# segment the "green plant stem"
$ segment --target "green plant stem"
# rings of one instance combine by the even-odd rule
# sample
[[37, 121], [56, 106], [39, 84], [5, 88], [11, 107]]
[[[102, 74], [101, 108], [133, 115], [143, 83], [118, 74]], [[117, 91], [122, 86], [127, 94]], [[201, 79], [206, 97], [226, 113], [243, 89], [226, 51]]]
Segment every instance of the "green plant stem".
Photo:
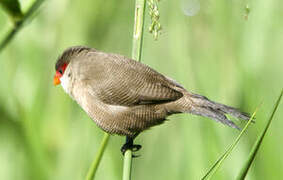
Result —
[[0, 45], [0, 52], [4, 49], [17, 33], [23, 26], [25, 23], [31, 16], [40, 6], [44, 1], [45, 0], [36, 0], [31, 6], [21, 19], [18, 21], [17, 22], [13, 27], [7, 34], [1, 42]]
[[258, 108], [256, 108], [256, 109], [249, 120], [236, 139], [230, 146], [227, 150], [214, 164], [209, 170], [201, 179], [203, 180], [207, 179], [213, 175], [219, 168], [223, 162], [232, 151], [238, 143], [240, 139], [244, 133], [247, 129], [250, 124], [253, 120], [257, 112]]
[[143, 40], [144, 22], [145, 3], [145, 0], [136, 0], [135, 9], [134, 30], [133, 33], [132, 56], [132, 58], [140, 62], [141, 60], [142, 44]]
[[[143, 38], [144, 22], [145, 4], [146, 6], [145, 0], [136, 0], [135, 9], [134, 27], [133, 34], [132, 54], [132, 58], [140, 62], [141, 60], [142, 46]], [[129, 180], [131, 179], [132, 159], [132, 152], [131, 150], [127, 150], [124, 155], [123, 177], [123, 180]]]
[[93, 162], [92, 163], [91, 168], [90, 166], [89, 170], [87, 174], [86, 180], [92, 180], [94, 177], [97, 169], [99, 165], [107, 144], [110, 136], [108, 133], [105, 133], [103, 139], [101, 143], [100, 148]]
[[123, 175], [123, 180], [130, 180], [131, 178], [132, 161], [132, 152], [131, 150], [127, 150], [124, 155], [124, 160]]
[[264, 138], [267, 131], [270, 125], [276, 111], [278, 107], [282, 97], [283, 93], [283, 89], [282, 88], [281, 93], [275, 105], [272, 113], [263, 131], [259, 137], [257, 139], [249, 155], [249, 157], [247, 161], [246, 161], [239, 174], [237, 178], [237, 180], [241, 180], [245, 179], [245, 178], [252, 163], [255, 158], [256, 155], [258, 150], [259, 150], [261, 143], [262, 145], [263, 138]]

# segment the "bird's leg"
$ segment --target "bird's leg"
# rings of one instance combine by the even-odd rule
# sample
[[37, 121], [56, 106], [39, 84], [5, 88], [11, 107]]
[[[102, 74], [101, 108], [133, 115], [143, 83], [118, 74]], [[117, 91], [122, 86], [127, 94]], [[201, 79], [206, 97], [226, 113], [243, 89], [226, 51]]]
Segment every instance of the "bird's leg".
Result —
[[[125, 144], [121, 147], [121, 151], [123, 155], [124, 155], [126, 151], [130, 149], [131, 151], [136, 152], [140, 149], [141, 149], [142, 146], [141, 145], [133, 144], [133, 141], [136, 136], [134, 137], [128, 137], [127, 135]], [[134, 156], [132, 157], [138, 157], [136, 156], [132, 155]]]

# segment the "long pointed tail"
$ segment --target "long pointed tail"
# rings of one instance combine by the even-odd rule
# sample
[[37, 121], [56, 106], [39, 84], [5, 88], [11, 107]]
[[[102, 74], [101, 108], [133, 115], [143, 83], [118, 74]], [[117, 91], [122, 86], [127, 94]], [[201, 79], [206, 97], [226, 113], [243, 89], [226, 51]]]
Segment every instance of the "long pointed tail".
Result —
[[242, 112], [235, 108], [227, 106], [223, 104], [217, 103], [210, 100], [204, 96], [199, 95], [190, 93], [190, 99], [193, 103], [194, 104], [191, 108], [190, 113], [211, 118], [217, 121], [227, 125], [233, 128], [240, 130], [240, 128], [226, 117], [225, 114], [229, 114], [237, 118], [245, 120], [249, 120], [250, 116], [248, 113], [246, 113]]

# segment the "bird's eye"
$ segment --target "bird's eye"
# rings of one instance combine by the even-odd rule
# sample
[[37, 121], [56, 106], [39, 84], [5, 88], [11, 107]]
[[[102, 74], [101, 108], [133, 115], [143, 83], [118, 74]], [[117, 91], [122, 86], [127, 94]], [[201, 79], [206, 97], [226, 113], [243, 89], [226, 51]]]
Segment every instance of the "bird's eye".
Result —
[[59, 71], [60, 74], [63, 74], [63, 72], [61, 68]]

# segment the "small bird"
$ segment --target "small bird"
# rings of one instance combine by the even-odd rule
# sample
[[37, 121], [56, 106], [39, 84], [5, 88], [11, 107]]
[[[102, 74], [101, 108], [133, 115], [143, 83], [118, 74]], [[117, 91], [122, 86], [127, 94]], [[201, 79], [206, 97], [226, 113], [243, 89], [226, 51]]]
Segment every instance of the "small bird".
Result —
[[240, 112], [238, 109], [212, 101], [205, 97], [188, 91], [174, 80], [159, 73], [146, 65], [121, 55], [102, 52], [92, 48], [81, 46], [75, 46], [66, 49], [58, 59], [55, 66], [56, 73], [54, 77], [54, 85], [61, 84], [66, 93], [72, 97], [101, 129], [108, 133], [126, 136], [126, 143], [121, 147], [122, 154], [128, 149], [138, 151], [142, 146], [133, 143], [134, 140], [140, 133], [149, 128], [163, 123], [168, 115], [180, 113], [189, 113], [210, 118], [236, 129], [241, 129], [224, 115], [229, 114], [240, 119], [247, 120], [251, 117], [246, 113]]

